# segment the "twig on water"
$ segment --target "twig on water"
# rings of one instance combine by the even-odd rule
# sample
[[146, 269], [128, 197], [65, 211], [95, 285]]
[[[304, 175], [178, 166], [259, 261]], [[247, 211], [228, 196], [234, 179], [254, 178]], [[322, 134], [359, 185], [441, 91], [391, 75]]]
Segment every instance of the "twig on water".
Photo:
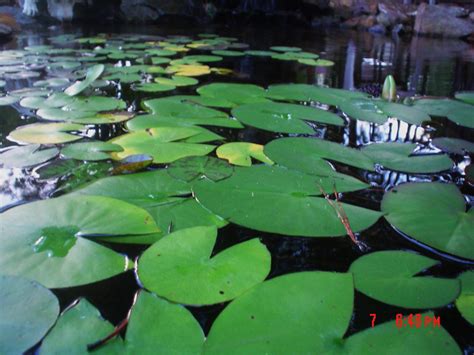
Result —
[[347, 233], [352, 241], [357, 245], [360, 250], [363, 250], [366, 246], [360, 241], [356, 237], [350, 225], [350, 223], [342, 204], [339, 199], [335, 184], [333, 185], [335, 200], [330, 199], [330, 195], [325, 192], [322, 186], [318, 184], [320, 188], [322, 194], [328, 202], [335, 210], [339, 219], [343, 225]]

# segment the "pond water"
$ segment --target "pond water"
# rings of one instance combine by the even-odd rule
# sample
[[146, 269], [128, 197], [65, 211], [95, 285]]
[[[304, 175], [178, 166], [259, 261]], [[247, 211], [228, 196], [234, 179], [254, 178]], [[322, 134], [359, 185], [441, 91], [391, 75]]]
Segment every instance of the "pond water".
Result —
[[[224, 56], [222, 61], [205, 63], [215, 67], [232, 69], [232, 73], [196, 76], [200, 84], [180, 87], [170, 91], [148, 92], [133, 90], [129, 84], [110, 85], [100, 89], [108, 96], [124, 100], [130, 113], [143, 113], [142, 103], [146, 100], [174, 95], [194, 95], [197, 87], [217, 82], [255, 84], [264, 88], [276, 84], [297, 83], [361, 91], [377, 97], [381, 95], [383, 83], [387, 75], [394, 75], [401, 98], [422, 95], [433, 97], [454, 97], [455, 92], [474, 90], [474, 47], [463, 41], [425, 38], [393, 38], [366, 33], [337, 30], [315, 30], [289, 29], [285, 27], [261, 28], [250, 27], [231, 29], [226, 27], [200, 28], [139, 28], [131, 27], [82, 29], [70, 28], [24, 31], [11, 42], [0, 46], [1, 51], [52, 44], [56, 48], [81, 48], [90, 50], [104, 43], [76, 43], [73, 39], [93, 37], [100, 33], [115, 33], [116, 39], [137, 34], [157, 36], [187, 36], [196, 41], [200, 32], [234, 37], [254, 50], [268, 50], [273, 46], [299, 47], [304, 51], [318, 54], [320, 58], [334, 62], [333, 66], [312, 66], [293, 60], [281, 60], [257, 56]], [[346, 273], [354, 261], [370, 253], [390, 250], [415, 252], [439, 262], [431, 268], [421, 267], [413, 274], [454, 279], [463, 272], [472, 270], [474, 263], [468, 253], [449, 253], [409, 235], [402, 227], [395, 228], [383, 217], [356, 232], [357, 244], [348, 237], [334, 238], [302, 237], [303, 233], [277, 233], [268, 229], [255, 227], [244, 216], [240, 219], [225, 209], [226, 217], [240, 222], [221, 225], [212, 255], [257, 237], [271, 253], [271, 268], [267, 279], [303, 271], [329, 271]], [[382, 124], [347, 118], [338, 112], [345, 122], [341, 125], [309, 124], [314, 131], [310, 135], [260, 129], [250, 125], [237, 129], [204, 125], [211, 131], [223, 137], [226, 142], [249, 142], [264, 145], [283, 137], [304, 137], [319, 138], [354, 148], [374, 143], [391, 142], [420, 145], [420, 153], [436, 154], [443, 151], [431, 143], [433, 139], [443, 137], [456, 138], [474, 142], [474, 129], [441, 117], [432, 117], [431, 122], [415, 125], [391, 118]], [[368, 183], [371, 187], [363, 189], [349, 189], [339, 195], [342, 202], [379, 212], [381, 203], [386, 192], [403, 183], [440, 182], [457, 186], [466, 203], [466, 212], [471, 207], [474, 196], [473, 183], [468, 181], [465, 170], [472, 160], [467, 151], [461, 154], [449, 154], [455, 167], [431, 172], [406, 173], [401, 169], [389, 169], [378, 166], [371, 171], [335, 158], [328, 157], [336, 171]], [[69, 192], [109, 174], [107, 163], [99, 162], [64, 178], [53, 176], [65, 171], [60, 165], [65, 159], [56, 158], [31, 169], [0, 168], [0, 207], [2, 212], [15, 210], [16, 206]], [[422, 313], [432, 308], [442, 325], [466, 354], [474, 351], [473, 327], [460, 313], [453, 301], [438, 307], [403, 307], [377, 300], [356, 289], [353, 312], [345, 338], [371, 327], [372, 313], [377, 315], [376, 324], [395, 320], [396, 314]], [[140, 285], [133, 269], [119, 275], [83, 286], [52, 288], [63, 310], [79, 297], [87, 298], [114, 326], [125, 319], [134, 301], [134, 296]], [[17, 143], [7, 136], [18, 127], [42, 121], [35, 114], [35, 109], [24, 107], [17, 102], [9, 106], [0, 106], [0, 146], [4, 152]], [[207, 334], [218, 315], [226, 308], [228, 302], [210, 302], [218, 304], [199, 306], [187, 306]], [[89, 125], [84, 134], [88, 138], [103, 141], [126, 135], [125, 123], [110, 125]], [[71, 233], [69, 225], [67, 230], [46, 230], [38, 242], [37, 250], [66, 255], [75, 245], [67, 238], [64, 245], [49, 245], [52, 236]], [[135, 260], [150, 246], [103, 241], [99, 243]], [[6, 79], [5, 92], [31, 87], [36, 81], [49, 78], [42, 67], [37, 78]], [[193, 190], [205, 207], [213, 212], [216, 198], [203, 184], [202, 192]], [[167, 168], [169, 162], [162, 161], [144, 168], [149, 171]], [[106, 59], [105, 63], [132, 63], [143, 56], [137, 56], [126, 60]], [[57, 165], [62, 170], [45, 172], [54, 178], [42, 178], [42, 169]], [[66, 34], [73, 34], [70, 40], [54, 43], [49, 39]], [[129, 43], [141, 44], [155, 40], [137, 37]], [[211, 54], [194, 49], [189, 52], [175, 55]], [[468, 237], [472, 239], [472, 220], [467, 220]], [[146, 153], [134, 147], [125, 153]], [[239, 182], [228, 191], [231, 200]], [[230, 113], [230, 107], [217, 107], [223, 112]], [[398, 158], [389, 154], [387, 164]], [[46, 51], [39, 51], [38, 56], [49, 56]], [[437, 214], [425, 213], [428, 220]], [[416, 291], [401, 288], [400, 293]], [[59, 208], [57, 219], [64, 218]], [[275, 219], [286, 219], [281, 215], [274, 215]], [[304, 218], [293, 223], [306, 223]], [[129, 50], [144, 50], [138, 46]], [[321, 194], [317, 188], [312, 195]], [[270, 198], [267, 209], [272, 210]], [[286, 118], [292, 121], [291, 112]], [[285, 211], [285, 206], [275, 211]], [[327, 109], [324, 104], [316, 107]], [[221, 199], [227, 199], [222, 191]], [[257, 209], [248, 213], [260, 213]], [[232, 48], [239, 51], [247, 48]], [[440, 222], [433, 220], [435, 226]]]

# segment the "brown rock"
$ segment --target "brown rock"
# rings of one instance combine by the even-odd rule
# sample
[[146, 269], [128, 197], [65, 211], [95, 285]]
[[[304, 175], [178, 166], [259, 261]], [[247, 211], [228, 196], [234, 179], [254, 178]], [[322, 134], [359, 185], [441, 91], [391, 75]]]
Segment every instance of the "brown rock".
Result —
[[456, 6], [434, 5], [427, 5], [426, 3], [422, 3], [418, 8], [414, 29], [416, 33], [446, 37], [464, 37], [470, 35], [474, 30], [474, 24], [467, 19], [457, 17], [465, 14], [465, 10]]

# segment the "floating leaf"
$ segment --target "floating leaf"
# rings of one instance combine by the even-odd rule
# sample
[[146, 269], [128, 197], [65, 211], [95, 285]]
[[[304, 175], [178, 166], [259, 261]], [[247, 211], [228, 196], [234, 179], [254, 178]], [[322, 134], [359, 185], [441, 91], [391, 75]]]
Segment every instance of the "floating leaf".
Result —
[[0, 275], [0, 306], [2, 318], [0, 329], [0, 353], [5, 354], [20, 354], [25, 352], [39, 342], [49, 329], [54, 324], [59, 313], [59, 303], [53, 293], [44, 287], [37, 283], [23, 278], [12, 276]]
[[59, 151], [57, 148], [43, 149], [42, 151], [39, 144], [33, 144], [24, 146], [14, 147], [5, 151], [0, 154], [0, 164], [5, 168], [26, 168], [41, 164], [53, 158], [58, 155]]
[[27, 143], [50, 144], [55, 144], [75, 141], [81, 139], [82, 137], [67, 132], [83, 130], [84, 126], [71, 123], [50, 123], [46, 124], [36, 123], [17, 127], [14, 131], [10, 132], [8, 139]]
[[259, 284], [229, 304], [213, 323], [204, 347], [204, 354], [224, 354], [228, 353], [251, 354], [313, 354], [336, 353], [352, 316], [353, 298], [353, 284], [352, 275], [326, 272], [302, 272], [277, 277]]
[[1, 96], [0, 99], [0, 106], [6, 106], [11, 105], [19, 101], [20, 99], [19, 97], [11, 96], [5, 95], [7, 96]]
[[445, 117], [459, 125], [474, 129], [474, 114], [472, 109], [472, 105], [458, 101], [449, 99], [420, 99], [414, 101], [414, 107], [417, 109], [425, 112], [431, 116], [438, 116]]
[[465, 258], [474, 259], [474, 240], [472, 236], [472, 226], [474, 222], [474, 209], [467, 211], [464, 198], [454, 184], [437, 183], [408, 183], [394, 188], [384, 195], [381, 207], [389, 223], [402, 232], [419, 241], [441, 251]]
[[279, 100], [290, 100], [308, 102], [314, 101], [329, 105], [338, 106], [347, 100], [352, 99], [362, 99], [367, 97], [367, 95], [360, 92], [338, 89], [321, 87], [305, 84], [281, 84], [277, 85], [273, 85], [269, 86], [266, 96], [269, 98]]
[[208, 65], [192, 64], [187, 65], [186, 64], [182, 65], [174, 65], [167, 68], [167, 73], [173, 73], [178, 76], [183, 76], [190, 77], [206, 75], [211, 73], [210, 68]]
[[451, 302], [456, 298], [460, 291], [459, 282], [454, 279], [445, 279], [426, 276], [422, 277], [415, 275], [437, 264], [437, 261], [417, 254], [403, 251], [380, 251], [363, 256], [352, 263], [349, 271], [353, 273], [355, 288], [359, 291], [381, 302], [405, 308], [435, 308], [443, 306]]
[[308, 121], [343, 126], [344, 122], [342, 118], [334, 114], [324, 110], [307, 106], [282, 103], [276, 103], [270, 102], [268, 103], [256, 103], [243, 105], [233, 109], [232, 114], [241, 122], [245, 124], [265, 130], [276, 132], [290, 133], [311, 134], [315, 131], [304, 121]]
[[[327, 191], [332, 191], [334, 184], [338, 192], [355, 190], [365, 188], [365, 184], [351, 177], [337, 177], [333, 178], [309, 175], [275, 166], [255, 165], [247, 168], [239, 167], [234, 167], [234, 174], [229, 178], [216, 182], [201, 180], [194, 185], [193, 190], [197, 199], [202, 205], [223, 218], [239, 225], [261, 231], [293, 236], [306, 236], [310, 237], [331, 236], [344, 236], [346, 232], [333, 207], [324, 198], [314, 197], [321, 194], [320, 187]], [[350, 205], [343, 204], [353, 230], [358, 231], [365, 229], [375, 223], [381, 213]]]
[[456, 306], [463, 317], [470, 323], [474, 326], [474, 271], [470, 270], [472, 271], [467, 271], [458, 276], [458, 279], [461, 283], [461, 293], [456, 301]]
[[86, 89], [97, 79], [98, 79], [103, 72], [105, 68], [103, 64], [98, 64], [91, 67], [87, 70], [86, 77], [83, 81], [78, 81], [69, 87], [64, 91], [67, 95], [72, 96], [77, 95], [82, 92]]
[[[63, 196], [63, 197], [35, 202], [13, 208], [0, 215], [0, 250], [1, 254], [0, 267], [4, 273], [26, 277], [37, 281], [50, 288], [68, 287], [86, 284], [111, 277], [126, 270], [128, 260], [121, 255], [84, 237], [146, 234], [160, 232], [153, 219], [145, 210], [119, 200], [96, 196]], [[21, 263], [15, 262], [22, 259]]]
[[420, 125], [424, 122], [430, 121], [430, 117], [423, 111], [419, 110], [412, 106], [409, 106], [397, 103], [380, 101], [376, 101], [377, 107], [386, 115], [390, 117], [399, 119], [410, 124]]
[[271, 56], [277, 54], [277, 53], [272, 51], [258, 50], [247, 50], [246, 49], [245, 54], [255, 56], [262, 57], [266, 57]]
[[300, 52], [302, 49], [298, 47], [279, 46], [278, 46], [277, 46], [270, 47], [271, 50], [279, 52]]
[[175, 90], [176, 88], [174, 85], [157, 83], [142, 83], [144, 84], [139, 84], [133, 85], [133, 90], [137, 91], [150, 92], [162, 92]]
[[[193, 198], [187, 197], [191, 195], [191, 186], [184, 182], [173, 178], [164, 170], [155, 170], [157, 171], [121, 176], [108, 177], [97, 181], [76, 192], [80, 194], [113, 197], [136, 205], [145, 209], [151, 214], [162, 231], [166, 233], [170, 230], [174, 231], [195, 226], [211, 226], [224, 227], [227, 223], [198, 204]], [[137, 242], [138, 237], [132, 237], [129, 242]], [[119, 239], [123, 242], [123, 238], [113, 237]]]
[[221, 61], [223, 58], [219, 56], [213, 55], [189, 55], [182, 58], [185, 61], [190, 64], [192, 64], [196, 62], [202, 63], [213, 62]]
[[232, 175], [233, 169], [231, 165], [221, 160], [211, 157], [202, 156], [198, 157], [189, 157], [178, 160], [170, 165], [167, 170], [170, 175], [177, 179], [189, 182], [198, 178], [205, 177], [213, 181], [218, 181], [226, 178]]
[[126, 108], [126, 104], [123, 100], [117, 99], [113, 97], [95, 96], [88, 97], [77, 97], [72, 101], [61, 108], [65, 111], [93, 111], [98, 112], [103, 111], [122, 110]]
[[267, 102], [264, 89], [258, 86], [251, 84], [220, 83], [214, 83], [199, 87], [197, 91], [201, 96], [226, 100], [236, 105], [259, 102]]
[[61, 154], [67, 158], [70, 158], [79, 160], [94, 161], [108, 159], [110, 158], [110, 152], [119, 152], [123, 150], [119, 145], [103, 142], [86, 142], [84, 143], [77, 143], [69, 145], [61, 149]]
[[[114, 331], [114, 326], [102, 317], [99, 311], [85, 299], [80, 299], [74, 306], [65, 310], [52, 330], [51, 330], [43, 341], [40, 350], [40, 354], [58, 354], [62, 353], [83, 354], [88, 354], [87, 345], [107, 336]], [[111, 354], [121, 352], [123, 345], [120, 338], [115, 338], [102, 347], [96, 352], [99, 354]]]
[[112, 174], [116, 175], [123, 174], [127, 174], [136, 172], [140, 171], [144, 169], [153, 163], [153, 157], [147, 155], [141, 154], [132, 155], [128, 156], [120, 161], [120, 164], [113, 169]]
[[474, 153], [474, 143], [464, 140], [456, 138], [441, 137], [433, 139], [433, 145], [439, 148], [445, 152], [458, 154], [463, 155], [470, 153]]
[[198, 80], [190, 77], [183, 77], [175, 75], [170, 79], [171, 78], [167, 78], [159, 77], [154, 79], [156, 83], [158, 83], [164, 85], [171, 85], [177, 87], [186, 86], [190, 86], [198, 84], [199, 82]]
[[216, 153], [219, 158], [228, 160], [232, 164], [242, 166], [251, 166], [252, 164], [251, 158], [252, 158], [267, 164], [272, 165], [273, 163], [264, 153], [262, 145], [252, 143], [242, 142], [230, 142], [232, 143], [227, 143], [218, 147]]
[[133, 73], [114, 73], [116, 74], [111, 74], [104, 77], [105, 80], [109, 80], [118, 81], [122, 83], [126, 83], [127, 84], [137, 82], [141, 80], [142, 79], [141, 75]]
[[474, 91], [465, 91], [463, 92], [456, 92], [455, 94], [455, 98], [459, 100], [463, 101], [469, 104], [474, 105]]
[[270, 271], [271, 258], [270, 254], [263, 244], [256, 238], [236, 245], [221, 252], [211, 258], [211, 254], [217, 237], [217, 231], [215, 227], [196, 227], [179, 231], [166, 236], [146, 250], [139, 260], [138, 269], [138, 276], [146, 288], [163, 297], [174, 302], [193, 305], [206, 305], [220, 303], [233, 299], [264, 280]]
[[354, 119], [359, 120], [380, 124], [384, 124], [388, 119], [388, 115], [386, 114], [379, 108], [374, 100], [364, 99], [350, 99], [340, 103], [340, 109], [347, 115]]
[[230, 57], [239, 57], [244, 55], [245, 53], [239, 51], [231, 50], [216, 50], [212, 51], [212, 54], [219, 56]]

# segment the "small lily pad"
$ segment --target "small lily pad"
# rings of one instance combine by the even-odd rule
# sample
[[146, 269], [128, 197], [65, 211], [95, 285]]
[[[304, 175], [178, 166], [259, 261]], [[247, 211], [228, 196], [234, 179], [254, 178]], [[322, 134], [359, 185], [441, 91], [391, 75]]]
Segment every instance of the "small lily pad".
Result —
[[349, 270], [354, 276], [354, 285], [357, 290], [379, 301], [392, 305], [408, 308], [435, 308], [443, 306], [455, 300], [459, 293], [460, 287], [458, 280], [432, 277], [428, 276], [422, 277], [415, 275], [437, 264], [437, 261], [417, 254], [403, 251], [380, 251], [363, 256], [352, 263]]
[[233, 171], [232, 166], [222, 160], [206, 156], [201, 156], [199, 157], [188, 157], [176, 161], [169, 166], [167, 170], [170, 175], [177, 179], [189, 182], [196, 179], [196, 178], [205, 177], [213, 181], [218, 181], [226, 178], [232, 175]]
[[78, 160], [95, 161], [101, 160], [110, 159], [110, 152], [119, 152], [124, 149], [118, 145], [105, 142], [86, 142], [84, 143], [76, 143], [65, 146], [61, 151], [61, 154], [67, 158], [70, 158]]
[[206, 305], [220, 303], [233, 299], [264, 280], [269, 273], [271, 261], [270, 254], [263, 244], [257, 238], [236, 245], [221, 252], [211, 258], [211, 254], [217, 237], [217, 231], [215, 227], [196, 227], [183, 230], [170, 234], [151, 246], [139, 259], [138, 270], [138, 276], [146, 288], [163, 297], [174, 302], [193, 305]]
[[82, 92], [86, 89], [97, 79], [98, 79], [103, 72], [105, 68], [103, 64], [98, 64], [91, 67], [87, 70], [86, 77], [83, 81], [79, 81], [75, 83], [69, 87], [64, 91], [68, 96], [73, 96], [77, 95]]

